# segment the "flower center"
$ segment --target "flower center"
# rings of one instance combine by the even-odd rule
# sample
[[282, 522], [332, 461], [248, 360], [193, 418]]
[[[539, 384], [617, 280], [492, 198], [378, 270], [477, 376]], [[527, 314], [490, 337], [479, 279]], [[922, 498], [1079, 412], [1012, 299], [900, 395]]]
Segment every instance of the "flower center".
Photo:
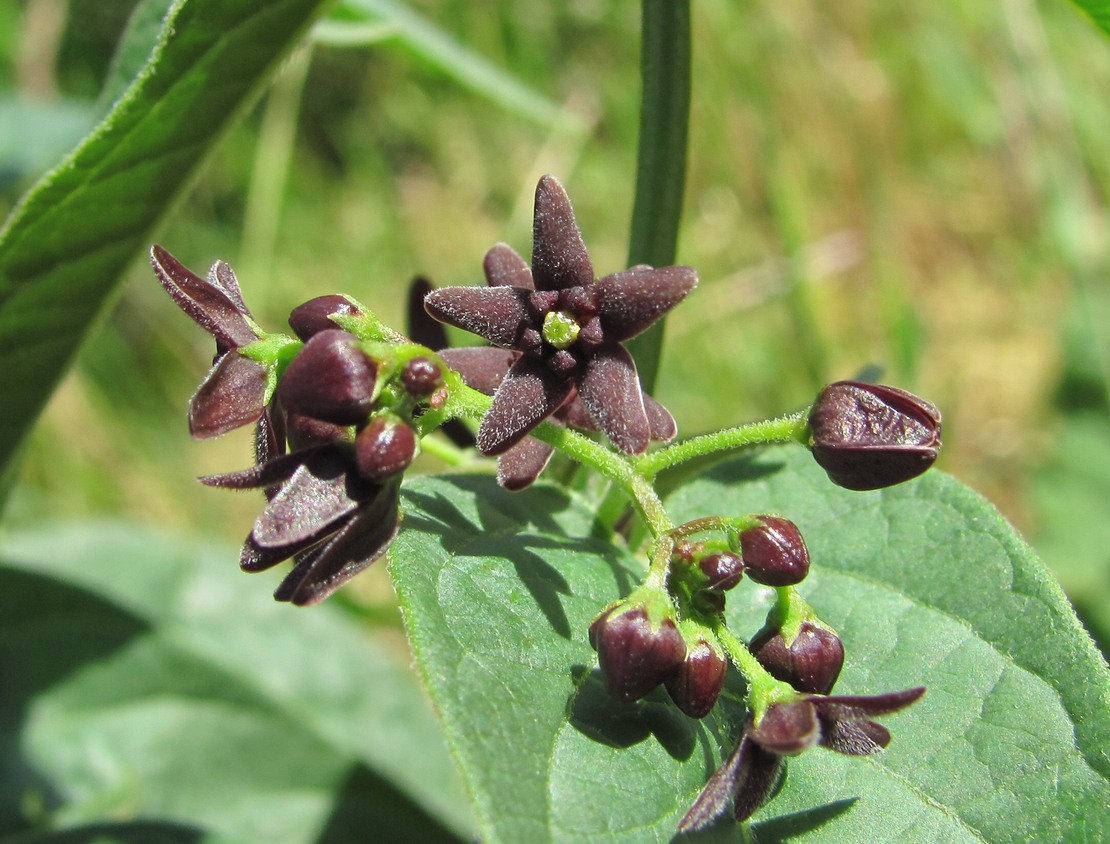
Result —
[[568, 313], [564, 311], [550, 311], [545, 316], [542, 331], [543, 339], [559, 350], [563, 350], [574, 344], [579, 335], [580, 327], [577, 321]]

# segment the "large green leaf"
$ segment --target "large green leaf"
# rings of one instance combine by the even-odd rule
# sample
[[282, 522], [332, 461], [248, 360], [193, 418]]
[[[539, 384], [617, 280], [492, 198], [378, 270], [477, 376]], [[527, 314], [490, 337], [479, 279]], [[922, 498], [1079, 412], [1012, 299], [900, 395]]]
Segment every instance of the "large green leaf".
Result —
[[1073, 0], [1074, 4], [1080, 8], [1105, 34], [1110, 35], [1110, 2], [1107, 0]]
[[65, 829], [122, 817], [180, 826], [163, 832], [167, 840], [218, 840], [285, 842], [360, 840], [368, 828], [392, 840], [466, 840], [471, 820], [437, 723], [411, 669], [405, 649], [378, 643], [330, 606], [300, 612], [270, 600], [264, 576], [248, 577], [237, 570], [234, 551], [120, 526], [13, 537], [5, 541], [0, 577], [0, 790], [0, 834], [39, 825]]
[[[785, 786], [753, 819], [759, 841], [960, 841], [1097, 840], [1108, 833], [1108, 671], [1061, 594], [1035, 557], [991, 506], [969, 490], [939, 473], [882, 493], [852, 493], [833, 487], [805, 453], [786, 451], [725, 465], [674, 493], [670, 506], [676, 519], [774, 510], [797, 520], [810, 544], [815, 566], [802, 591], [844, 638], [849, 656], [837, 692], [875, 694], [925, 683], [930, 691], [913, 709], [887, 719], [895, 738], [886, 754], [861, 760], [818, 749], [790, 761]], [[484, 841], [665, 841], [734, 738], [743, 713], [725, 703], [701, 724], [681, 717], [661, 692], [627, 708], [608, 702], [598, 682], [585, 629], [601, 607], [634, 585], [644, 564], [626, 551], [587, 540], [593, 511], [550, 487], [510, 496], [487, 479], [420, 479], [407, 488], [406, 529], [394, 546], [391, 566], [418, 661], [446, 727], [450, 745], [474, 796]], [[769, 604], [769, 590], [744, 582], [730, 597], [729, 620], [743, 636], [756, 632]], [[728, 839], [739, 833], [725, 820], [700, 837]]]
[[4, 396], [4, 413], [0, 415], [0, 469], [9, 461], [128, 264], [142, 253], [155, 227], [174, 204], [211, 148], [324, 6], [327, 0], [178, 0], [170, 10], [162, 36], [142, 73], [105, 119], [66, 160], [27, 195], [0, 231], [0, 395]]

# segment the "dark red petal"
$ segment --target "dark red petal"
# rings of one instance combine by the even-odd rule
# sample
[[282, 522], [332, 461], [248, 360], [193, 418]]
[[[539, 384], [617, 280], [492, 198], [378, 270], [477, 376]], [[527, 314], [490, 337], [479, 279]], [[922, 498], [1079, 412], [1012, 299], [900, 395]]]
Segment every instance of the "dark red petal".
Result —
[[368, 487], [359, 487], [350, 476], [350, 458], [336, 449], [323, 449], [313, 453], [304, 464], [297, 469], [257, 519], [251, 537], [261, 549], [274, 549], [299, 545], [313, 538], [319, 539], [336, 529], [337, 524], [357, 509], [360, 501], [368, 494]]
[[535, 329], [528, 311], [529, 291], [524, 288], [503, 287], [446, 287], [430, 292], [425, 299], [425, 308], [430, 315], [439, 320], [474, 333], [503, 348], [513, 348], [519, 344], [521, 333], [530, 328]]
[[299, 606], [311, 605], [325, 599], [346, 582], [384, 555], [400, 527], [399, 500], [399, 483], [391, 483], [382, 487], [378, 494], [363, 504], [359, 511], [338, 533], [319, 548], [309, 551], [275, 592], [275, 600], [289, 601]]
[[263, 549], [256, 544], [249, 535], [241, 550], [240, 561], [241, 570], [248, 573], [253, 573], [265, 570], [319, 543], [320, 539], [313, 537], [299, 543], [279, 548]]
[[926, 687], [916, 687], [902, 691], [870, 696], [816, 696], [808, 699], [823, 718], [838, 720], [860, 720], [892, 713], [902, 710], [920, 699], [926, 691]]
[[821, 718], [822, 728], [821, 746], [848, 755], [870, 755], [879, 752], [888, 745], [891, 739], [890, 732], [883, 726], [873, 721], [827, 721]]
[[233, 269], [225, 261], [217, 260], [208, 272], [208, 281], [220, 287], [228, 297], [244, 315], [249, 313], [242, 296], [241, 290]]
[[425, 277], [417, 276], [411, 282], [408, 291], [406, 312], [407, 320], [407, 334], [414, 342], [435, 350], [448, 346], [448, 338], [442, 323], [435, 319], [425, 310], [424, 301], [426, 296], [435, 289]]
[[494, 396], [493, 401], [478, 430], [477, 443], [479, 450], [486, 455], [499, 455], [518, 442], [537, 425], [557, 410], [567, 398], [573, 386], [573, 382], [560, 379], [552, 373], [540, 362], [527, 358], [521, 358], [513, 364]]
[[579, 395], [594, 420], [609, 439], [621, 450], [630, 454], [639, 454], [646, 450], [650, 440], [651, 431], [634, 362], [630, 354], [621, 345], [606, 346], [590, 357], [584, 374], [578, 384]]
[[533, 437], [526, 437], [498, 457], [498, 481], [505, 488], [511, 491], [519, 491], [531, 485], [539, 476], [547, 465], [554, 451], [553, 447]]
[[273, 402], [265, 408], [257, 424], [255, 435], [255, 457], [256, 463], [262, 463], [286, 453], [286, 429], [284, 413]]
[[236, 348], [254, 342], [257, 338], [245, 317], [246, 311], [218, 285], [201, 278], [186, 268], [161, 246], [153, 245], [150, 255], [152, 267], [163, 286], [179, 307], [200, 326], [213, 335], [217, 342], [227, 348]]
[[711, 777], [694, 803], [678, 825], [678, 833], [692, 832], [703, 828], [724, 812], [730, 801], [733, 801], [733, 812], [737, 822], [746, 820], [767, 801], [780, 775], [782, 757], [760, 747], [745, 735], [730, 755]]
[[443, 349], [440, 353], [441, 358], [453, 369], [459, 372], [466, 386], [491, 396], [501, 383], [519, 353], [495, 347], [465, 347], [461, 348]]
[[345, 296], [337, 294], [329, 294], [311, 299], [294, 308], [288, 319], [289, 325], [299, 339], [306, 342], [313, 336], [321, 331], [338, 329], [339, 325], [330, 318], [334, 316], [363, 316], [362, 312]]
[[656, 269], [633, 269], [607, 276], [597, 281], [593, 289], [606, 341], [619, 342], [631, 338], [647, 328], [684, 298], [697, 284], [697, 272], [690, 267], [672, 266]]
[[288, 480], [310, 456], [304, 451], [283, 455], [246, 469], [222, 474], [199, 477], [200, 482], [209, 486], [228, 489], [251, 489], [268, 486]]
[[511, 286], [533, 290], [534, 286], [531, 269], [526, 261], [514, 250], [506, 244], [500, 243], [493, 247], [486, 253], [483, 263], [484, 272], [489, 286]]
[[562, 185], [553, 177], [548, 175], [541, 178], [536, 189], [533, 233], [532, 276], [537, 290], [561, 290], [569, 287], [590, 285], [594, 280], [594, 272], [568, 197]]
[[221, 356], [190, 401], [188, 421], [191, 435], [199, 439], [215, 437], [241, 426], [256, 422], [262, 414], [268, 382], [268, 370], [257, 362], [242, 356], [235, 351], [230, 351]]
[[670, 442], [677, 434], [677, 425], [673, 417], [665, 407], [649, 395], [645, 393], [643, 397], [644, 408], [648, 418], [650, 433], [650, 440], [658, 442]]
[[575, 391], [573, 397], [559, 411], [558, 418], [570, 427], [587, 431], [598, 431], [599, 429], [582, 400]]

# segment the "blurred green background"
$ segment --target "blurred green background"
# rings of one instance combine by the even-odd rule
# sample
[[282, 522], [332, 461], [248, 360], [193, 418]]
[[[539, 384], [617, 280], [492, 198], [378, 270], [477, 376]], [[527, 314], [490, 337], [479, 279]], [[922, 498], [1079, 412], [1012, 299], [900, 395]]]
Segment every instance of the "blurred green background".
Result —
[[[1110, 640], [1110, 243], [1108, 237], [1110, 51], [1105, 38], [1067, 2], [940, 0], [914, 7], [869, 0], [830, 4], [696, 0], [689, 173], [678, 260], [698, 268], [702, 285], [669, 321], [658, 394], [686, 435], [803, 407], [823, 383], [878, 365], [883, 379], [930, 397], [945, 413], [943, 466], [995, 502], [1048, 560], [1103, 649]], [[222, 145], [158, 241], [201, 273], [218, 257], [233, 264], [259, 323], [279, 331], [290, 308], [317, 294], [346, 291], [401, 326], [405, 286], [416, 272], [443, 284], [478, 283], [484, 251], [500, 239], [529, 254], [532, 188], [541, 173], [555, 173], [567, 186], [598, 272], [623, 269], [631, 214], [639, 100], [639, 4], [596, 0], [559, 4], [414, 0], [408, 4], [357, 2], [338, 10]], [[194, 444], [183, 423], [187, 401], [211, 357], [210, 340], [177, 311], [138, 255], [120, 296], [32, 436], [6, 515], [8, 527], [107, 516], [239, 541], [259, 508], [256, 498], [201, 488], [194, 476], [242, 467], [251, 459], [248, 434]], [[115, 92], [112, 61], [134, 0], [22, 0], [0, 5], [0, 209], [2, 213], [106, 111]], [[351, 589], [346, 599], [392, 620], [391, 591], [380, 569]]]

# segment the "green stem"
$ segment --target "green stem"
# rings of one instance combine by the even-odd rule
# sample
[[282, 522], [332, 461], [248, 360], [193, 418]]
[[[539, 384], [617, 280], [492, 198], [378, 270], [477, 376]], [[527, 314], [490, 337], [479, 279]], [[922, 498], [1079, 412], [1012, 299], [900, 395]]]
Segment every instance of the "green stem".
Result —
[[[690, 96], [691, 58], [690, 0], [642, 0], [641, 71], [642, 89], [636, 189], [630, 237], [629, 264], [669, 265], [674, 263], [685, 182]], [[661, 350], [663, 319], [631, 342], [629, 347], [635, 359], [643, 386], [649, 392], [654, 388]]]
[[808, 410], [787, 416], [731, 428], [691, 438], [646, 455], [637, 460], [637, 469], [647, 477], [653, 477], [659, 472], [685, 461], [718, 452], [732, 450], [754, 445], [796, 442], [805, 444], [807, 436], [807, 420]]
[[789, 684], [775, 678], [762, 666], [741, 640], [732, 633], [723, 623], [719, 623], [712, 630], [731, 660], [745, 677], [749, 685], [748, 704], [757, 721], [771, 704], [778, 702], [797, 700], [800, 694]]

